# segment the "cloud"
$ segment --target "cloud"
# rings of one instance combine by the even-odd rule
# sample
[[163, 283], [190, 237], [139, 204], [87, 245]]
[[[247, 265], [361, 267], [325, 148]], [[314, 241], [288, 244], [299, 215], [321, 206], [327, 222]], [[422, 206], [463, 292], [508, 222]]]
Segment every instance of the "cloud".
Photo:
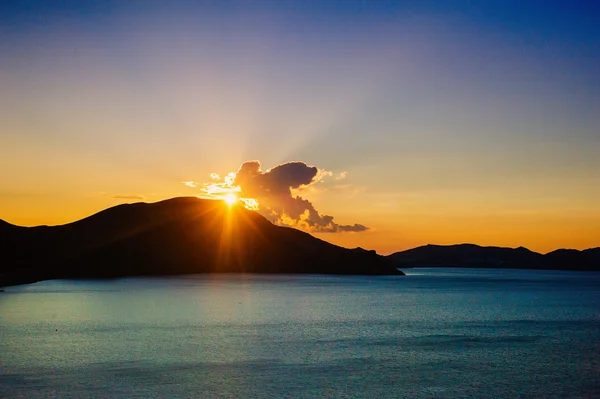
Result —
[[[197, 183], [193, 181], [184, 181], [183, 184], [189, 187], [194, 188], [198, 186], [198, 183]], [[211, 177], [212, 179], [212, 175], [211, 173]]]
[[266, 171], [261, 170], [260, 161], [247, 161], [241, 165], [231, 183], [233, 187], [239, 187], [239, 196], [257, 199], [259, 205], [258, 211], [274, 223], [280, 225], [295, 227], [308, 232], [361, 232], [369, 228], [361, 224], [345, 225], [337, 224], [332, 216], [319, 214], [311, 202], [299, 196], [292, 195], [292, 190], [299, 190], [322, 181], [325, 177], [334, 176], [332, 172], [319, 169], [314, 166], [310, 166], [303, 162], [292, 162], [284, 163]]

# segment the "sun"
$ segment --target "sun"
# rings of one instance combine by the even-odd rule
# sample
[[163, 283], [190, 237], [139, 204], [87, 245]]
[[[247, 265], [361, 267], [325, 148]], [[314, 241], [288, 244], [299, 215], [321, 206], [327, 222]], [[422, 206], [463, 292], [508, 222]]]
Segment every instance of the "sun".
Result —
[[229, 193], [227, 193], [223, 198], [224, 201], [230, 206], [234, 205], [238, 200], [238, 198], [236, 194], [231, 192]]

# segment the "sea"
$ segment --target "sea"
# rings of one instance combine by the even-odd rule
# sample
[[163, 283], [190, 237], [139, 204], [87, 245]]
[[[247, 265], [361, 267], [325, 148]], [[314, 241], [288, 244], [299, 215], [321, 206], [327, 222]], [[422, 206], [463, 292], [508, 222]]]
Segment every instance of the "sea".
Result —
[[160, 278], [129, 278], [110, 280], [56, 280], [6, 288], [0, 295], [0, 398], [456, 398], [600, 398], [600, 273], [551, 271], [417, 268], [405, 270], [406, 276], [248, 275], [200, 275]]

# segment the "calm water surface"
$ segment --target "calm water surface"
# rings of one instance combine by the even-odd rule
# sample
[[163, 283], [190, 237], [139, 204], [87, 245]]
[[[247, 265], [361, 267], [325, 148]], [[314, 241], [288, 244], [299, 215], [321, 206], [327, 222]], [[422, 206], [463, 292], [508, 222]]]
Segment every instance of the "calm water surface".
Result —
[[485, 398], [600, 397], [600, 273], [446, 269], [412, 269], [406, 277], [271, 276], [226, 275], [152, 279], [136, 278], [107, 281], [49, 281], [25, 286], [11, 287], [0, 293], [0, 398], [184, 398], [239, 397], [260, 398], [383, 397], [431, 398], [462, 397]]

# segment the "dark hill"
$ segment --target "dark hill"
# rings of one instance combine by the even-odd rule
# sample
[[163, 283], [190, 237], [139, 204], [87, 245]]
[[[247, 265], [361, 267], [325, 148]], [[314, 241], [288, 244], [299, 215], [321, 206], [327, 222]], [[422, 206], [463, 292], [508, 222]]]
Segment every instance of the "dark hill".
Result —
[[523, 247], [516, 248], [484, 247], [470, 244], [444, 246], [438, 245], [428, 245], [392, 254], [386, 257], [398, 268], [417, 267], [438, 267], [495, 268], [539, 269], [548, 270], [581, 270], [586, 271], [600, 270], [600, 248], [590, 249], [584, 251], [572, 250], [559, 250], [543, 255], [529, 250]]
[[239, 272], [256, 273], [303, 273], [384, 275], [389, 274], [401, 274], [381, 256], [371, 252], [358, 252], [333, 245], [298, 230], [274, 225], [258, 214], [236, 206], [230, 208], [222, 202], [189, 197], [173, 199], [151, 204], [145, 203], [119, 205], [73, 223], [51, 227], [45, 226], [26, 228], [0, 222], [0, 285], [56, 278], [112, 277], [138, 275], [168, 275], [173, 274]]
[[600, 248], [593, 248], [581, 251], [570, 249], [561, 249], [548, 253], [544, 257], [549, 267], [555, 269], [563, 269], [570, 270], [568, 269], [581, 270], [600, 270]]

